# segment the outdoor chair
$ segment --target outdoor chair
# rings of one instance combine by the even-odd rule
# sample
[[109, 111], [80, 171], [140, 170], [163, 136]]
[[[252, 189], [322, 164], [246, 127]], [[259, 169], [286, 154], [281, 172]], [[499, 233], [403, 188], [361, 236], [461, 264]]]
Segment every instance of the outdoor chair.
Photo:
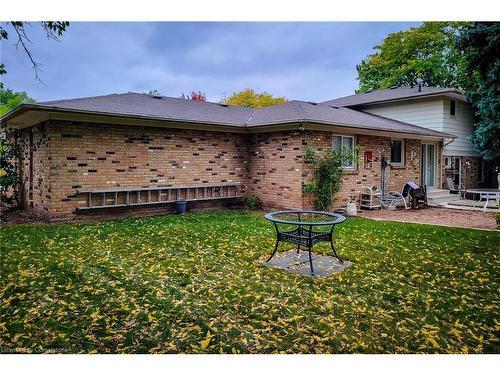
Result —
[[404, 196], [403, 191], [401, 192], [390, 192], [387, 194], [382, 196], [381, 203], [382, 201], [382, 207], [387, 209], [394, 210], [401, 202], [404, 206], [405, 210], [409, 209], [407, 199], [408, 199], [408, 195]]
[[421, 187], [412, 182], [407, 182], [403, 187], [402, 192], [390, 192], [382, 197], [382, 203], [384, 208], [392, 209], [396, 208], [398, 204], [402, 203], [405, 209], [406, 210], [410, 208], [416, 209], [422, 203], [427, 207], [427, 192], [425, 186]]

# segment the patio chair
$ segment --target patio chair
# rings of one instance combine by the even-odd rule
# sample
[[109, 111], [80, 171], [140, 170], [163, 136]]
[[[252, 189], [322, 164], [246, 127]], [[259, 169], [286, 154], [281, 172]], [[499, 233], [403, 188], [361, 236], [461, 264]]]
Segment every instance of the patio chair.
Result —
[[427, 192], [425, 186], [421, 187], [412, 182], [406, 182], [401, 192], [389, 192], [389, 194], [383, 196], [382, 200], [384, 208], [395, 209], [399, 203], [403, 203], [405, 210], [411, 208], [416, 209], [422, 203], [427, 207]]
[[392, 210], [396, 209], [397, 205], [401, 202], [404, 206], [405, 210], [409, 209], [407, 199], [408, 199], [408, 195], [406, 192], [406, 198], [403, 194], [404, 192], [404, 188], [401, 192], [390, 192], [387, 194], [382, 196], [381, 200], [382, 204], [382, 207], [388, 209]]

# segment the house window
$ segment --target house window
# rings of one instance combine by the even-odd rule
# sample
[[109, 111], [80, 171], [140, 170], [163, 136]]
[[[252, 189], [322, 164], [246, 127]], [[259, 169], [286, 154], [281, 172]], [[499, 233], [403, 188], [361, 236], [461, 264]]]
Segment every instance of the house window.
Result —
[[455, 116], [456, 112], [456, 101], [454, 100], [450, 100], [450, 116]]
[[404, 140], [391, 140], [391, 164], [394, 165], [403, 165], [404, 163]]
[[[354, 149], [354, 136], [347, 136], [333, 135], [332, 140], [333, 149], [334, 148], [341, 147], [347, 151], [352, 153]], [[345, 160], [343, 163], [343, 167], [347, 169], [352, 169], [354, 168], [354, 164], [353, 160]]]
[[444, 157], [444, 164], [445, 168], [449, 169], [453, 168], [452, 167], [451, 157]]

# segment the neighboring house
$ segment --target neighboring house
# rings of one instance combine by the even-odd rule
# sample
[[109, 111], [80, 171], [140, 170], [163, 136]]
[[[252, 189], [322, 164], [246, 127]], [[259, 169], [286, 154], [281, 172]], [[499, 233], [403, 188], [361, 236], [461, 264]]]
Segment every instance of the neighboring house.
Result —
[[424, 142], [422, 146], [421, 183], [434, 188], [448, 188], [447, 179], [451, 178], [454, 184], [463, 188], [471, 188], [487, 184], [488, 177], [487, 172], [491, 168], [474, 149], [473, 145], [467, 140], [468, 136], [473, 134], [473, 109], [459, 90], [451, 88], [445, 88], [418, 86], [413, 87], [405, 86], [348, 96], [324, 102], [324, 104], [341, 106], [405, 122], [454, 135], [454, 139], [445, 139], [442, 149], [442, 157], [440, 157], [439, 146], [436, 142]]
[[[365, 186], [381, 186], [381, 162], [384, 157], [392, 162], [386, 170], [386, 190], [400, 190], [407, 180], [439, 187], [443, 178], [439, 172], [443, 148], [450, 151], [456, 133], [449, 134], [448, 117], [441, 127], [438, 117], [445, 118], [445, 102], [452, 93], [439, 93], [443, 109], [429, 112], [431, 116], [436, 116], [436, 125], [429, 126], [423, 120], [416, 125], [418, 115], [403, 117], [386, 113], [382, 117], [376, 102], [336, 104], [295, 101], [258, 109], [136, 93], [119, 94], [22, 105], [1, 118], [1, 122], [14, 129], [21, 150], [20, 169], [22, 182], [21, 201], [24, 207], [51, 220], [68, 220], [84, 214], [143, 214], [172, 211], [176, 200], [190, 200], [191, 209], [211, 208], [238, 204], [245, 195], [259, 196], [266, 207], [296, 209], [312, 207], [312, 195], [303, 192], [303, 186], [311, 180], [311, 166], [304, 162], [305, 147], [324, 149], [340, 144], [361, 146], [358, 164], [347, 165], [342, 191], [336, 196], [335, 205], [342, 206]], [[461, 104], [456, 107], [457, 122], [464, 108]], [[358, 98], [360, 94], [339, 100]], [[449, 156], [463, 156], [453, 152]]]

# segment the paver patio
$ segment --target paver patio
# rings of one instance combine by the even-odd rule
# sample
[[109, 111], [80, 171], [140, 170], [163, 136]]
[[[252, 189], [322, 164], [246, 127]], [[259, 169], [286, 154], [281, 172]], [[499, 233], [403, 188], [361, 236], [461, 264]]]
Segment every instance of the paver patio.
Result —
[[373, 211], [364, 210], [358, 211], [359, 216], [368, 218], [404, 222], [438, 225], [456, 227], [496, 230], [497, 226], [494, 212], [473, 211], [456, 209], [431, 207], [424, 208], [426, 209], [410, 210], [399, 209], [397, 210], [371, 210]]

